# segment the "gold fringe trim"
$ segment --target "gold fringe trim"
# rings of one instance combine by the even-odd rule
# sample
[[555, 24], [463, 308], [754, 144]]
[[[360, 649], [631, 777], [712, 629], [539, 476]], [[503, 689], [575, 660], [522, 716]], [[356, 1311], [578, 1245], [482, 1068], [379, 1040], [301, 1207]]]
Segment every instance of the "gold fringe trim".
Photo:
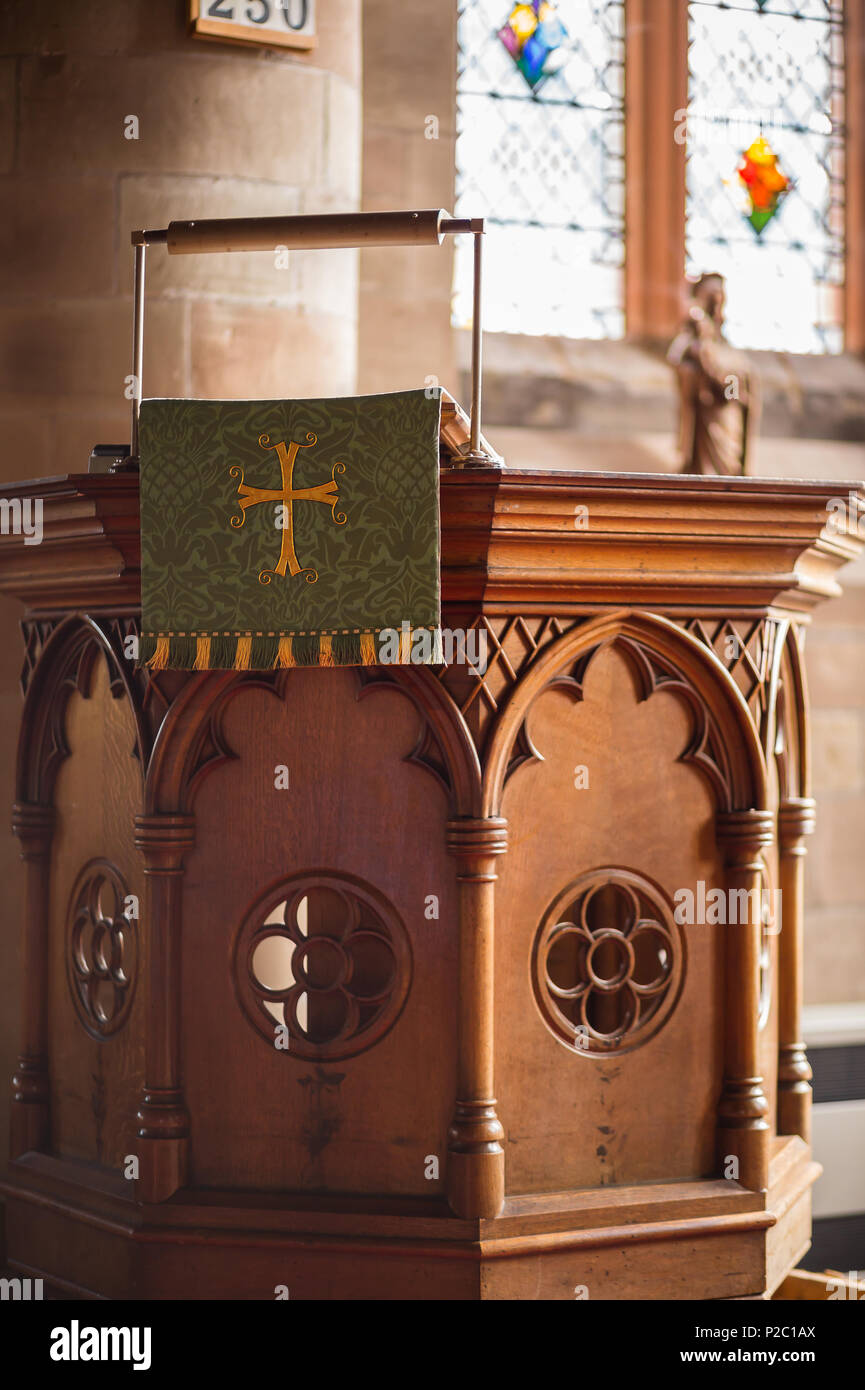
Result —
[[192, 670], [210, 670], [211, 640], [210, 636], [198, 636], [196, 644], [196, 652]]
[[238, 636], [234, 667], [235, 670], [248, 670], [250, 666], [252, 643], [252, 635]]
[[335, 663], [332, 650], [332, 636], [322, 634], [319, 639], [319, 665], [323, 667], [333, 667]]
[[373, 665], [377, 664], [377, 657], [375, 639], [374, 634], [369, 632], [362, 632], [360, 635], [360, 644], [362, 665]]
[[156, 649], [153, 654], [146, 664], [151, 670], [162, 670], [167, 668], [170, 650], [170, 637], [161, 635], [157, 637]]
[[295, 665], [293, 654], [293, 640], [291, 636], [281, 636], [279, 642], [276, 662], [276, 666], [280, 668], [293, 668]]
[[410, 627], [407, 632], [402, 626], [400, 629], [399, 654], [398, 659], [400, 664], [410, 664], [412, 640], [412, 631]]

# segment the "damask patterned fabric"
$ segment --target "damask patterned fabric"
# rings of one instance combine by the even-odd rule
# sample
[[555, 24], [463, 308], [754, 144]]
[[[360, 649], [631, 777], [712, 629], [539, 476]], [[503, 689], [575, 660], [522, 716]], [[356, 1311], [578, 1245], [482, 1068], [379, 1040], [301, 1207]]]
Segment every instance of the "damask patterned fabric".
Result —
[[440, 394], [438, 388], [363, 397], [289, 401], [145, 400], [140, 409], [140, 438], [142, 561], [142, 632], [139, 661], [152, 667], [264, 669], [279, 666], [427, 662], [437, 659], [440, 615], [439, 511], [438, 489]]

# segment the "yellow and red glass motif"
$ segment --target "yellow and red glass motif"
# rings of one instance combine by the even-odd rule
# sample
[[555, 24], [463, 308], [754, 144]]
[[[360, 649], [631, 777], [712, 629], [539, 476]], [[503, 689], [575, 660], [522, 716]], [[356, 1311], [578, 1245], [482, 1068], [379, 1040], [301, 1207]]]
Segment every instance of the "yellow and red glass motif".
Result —
[[758, 237], [778, 211], [784, 198], [794, 185], [778, 166], [778, 156], [764, 136], [759, 135], [742, 155], [742, 162], [738, 170], [739, 179], [747, 191], [750, 207], [745, 215]]
[[556, 6], [546, 0], [532, 0], [532, 2], [515, 5], [506, 23], [498, 32], [499, 37], [532, 90], [537, 90], [542, 82], [559, 70], [565, 58], [564, 45], [568, 38], [568, 32], [558, 17]]

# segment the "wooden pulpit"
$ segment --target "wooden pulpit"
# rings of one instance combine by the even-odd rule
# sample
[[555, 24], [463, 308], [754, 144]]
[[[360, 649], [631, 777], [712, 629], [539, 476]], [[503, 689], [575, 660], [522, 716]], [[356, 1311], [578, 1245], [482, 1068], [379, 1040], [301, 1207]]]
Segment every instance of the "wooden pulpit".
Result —
[[827, 503], [849, 493], [844, 483], [458, 468], [445, 458], [441, 476], [443, 624], [486, 643], [486, 663], [300, 670], [147, 673], [133, 662], [139, 619], [138, 477], [72, 475], [2, 488], [3, 497], [45, 499], [42, 546], [7, 537], [0, 547], [0, 588], [25, 603], [23, 701], [14, 821], [27, 877], [23, 937], [21, 1050], [13, 1084], [12, 1161], [6, 1191], [9, 1265], [66, 1294], [117, 1298], [310, 1299], [733, 1299], [769, 1295], [808, 1249], [810, 1234], [809, 1072], [801, 1032], [804, 843], [812, 824], [803, 639], [812, 608], [838, 592], [835, 572], [861, 548], [856, 526], [827, 525]]

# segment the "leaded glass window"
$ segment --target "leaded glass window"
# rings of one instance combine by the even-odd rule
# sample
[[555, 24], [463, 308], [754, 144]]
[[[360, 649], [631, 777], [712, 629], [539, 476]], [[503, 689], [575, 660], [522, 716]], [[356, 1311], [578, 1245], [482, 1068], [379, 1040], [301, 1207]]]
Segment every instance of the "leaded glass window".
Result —
[[[506, 0], [459, 0], [456, 174], [456, 216], [486, 216], [484, 324], [491, 331], [598, 338], [623, 335], [624, 183], [624, 21], [622, 0], [536, 0], [528, 5]], [[453, 321], [461, 327], [470, 323], [472, 274], [470, 238], [457, 238]]]
[[692, 274], [715, 270], [727, 276], [726, 334], [739, 347], [806, 352], [840, 351], [843, 345], [844, 209], [843, 18], [841, 0], [731, 0], [691, 0], [689, 7], [689, 107], [676, 135], [687, 143], [687, 269]]

